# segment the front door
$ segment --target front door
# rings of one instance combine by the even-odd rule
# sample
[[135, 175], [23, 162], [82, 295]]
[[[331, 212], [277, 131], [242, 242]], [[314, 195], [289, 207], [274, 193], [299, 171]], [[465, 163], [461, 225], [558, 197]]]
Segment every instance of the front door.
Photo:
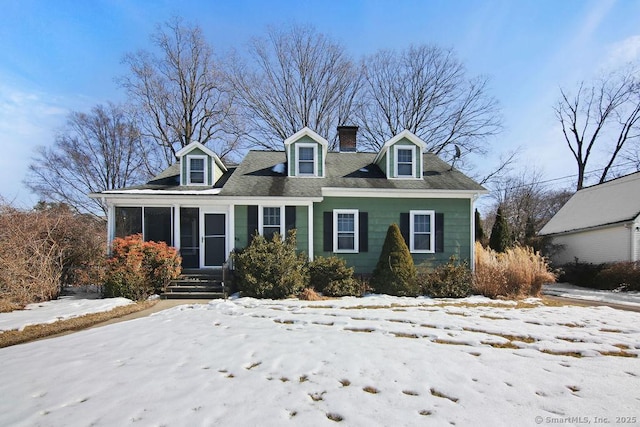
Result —
[[204, 267], [221, 267], [226, 260], [227, 255], [226, 240], [226, 215], [223, 213], [203, 213], [203, 249], [201, 252], [202, 261], [201, 265]]

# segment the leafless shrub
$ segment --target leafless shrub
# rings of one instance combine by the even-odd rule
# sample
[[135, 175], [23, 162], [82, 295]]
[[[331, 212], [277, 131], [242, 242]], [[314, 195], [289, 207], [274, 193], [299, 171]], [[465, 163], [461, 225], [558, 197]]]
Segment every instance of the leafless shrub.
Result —
[[104, 254], [104, 234], [95, 221], [76, 214], [63, 205], [38, 205], [35, 210], [28, 211], [17, 209], [0, 199], [0, 299], [3, 310], [18, 308], [32, 302], [46, 301], [57, 297], [64, 283], [71, 283], [77, 278], [82, 267], [91, 264], [91, 260]]

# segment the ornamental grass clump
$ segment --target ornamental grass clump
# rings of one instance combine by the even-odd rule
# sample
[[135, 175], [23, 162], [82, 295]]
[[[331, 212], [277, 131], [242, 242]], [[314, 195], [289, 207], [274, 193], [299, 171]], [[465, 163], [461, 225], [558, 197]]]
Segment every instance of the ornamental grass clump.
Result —
[[475, 251], [476, 269], [474, 276], [474, 291], [491, 298], [503, 297], [512, 298], [517, 298], [529, 296], [539, 296], [543, 283], [555, 282], [555, 276], [550, 270], [545, 258], [531, 248], [518, 246], [506, 249], [504, 253], [498, 253], [490, 249], [483, 248], [480, 244], [476, 243]]

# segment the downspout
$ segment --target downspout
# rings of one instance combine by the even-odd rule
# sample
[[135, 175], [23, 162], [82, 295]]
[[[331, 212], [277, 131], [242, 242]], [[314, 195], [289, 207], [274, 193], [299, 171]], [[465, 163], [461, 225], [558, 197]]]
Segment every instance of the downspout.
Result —
[[105, 197], [101, 198], [102, 203], [107, 205], [107, 255], [110, 256], [112, 252], [112, 242], [115, 236], [115, 206], [111, 203], [107, 201]]
[[479, 193], [474, 193], [470, 200], [470, 216], [471, 220], [470, 222], [471, 226], [470, 235], [470, 260], [471, 270], [473, 274], [475, 271], [475, 208], [475, 202], [479, 197]]
[[631, 235], [630, 236], [631, 241], [630, 248], [631, 251], [630, 256], [630, 261], [633, 262], [639, 261], [637, 256], [638, 252], [637, 243], [638, 245], [638, 238], [637, 233], [638, 227], [637, 218], [636, 221], [632, 222], [630, 227], [630, 231]]
[[308, 251], [309, 261], [313, 261], [314, 257], [314, 253], [313, 251], [314, 245], [314, 241], [313, 234], [314, 236], [313, 221], [313, 214], [314, 210], [313, 207], [313, 202], [310, 202], [308, 208]]

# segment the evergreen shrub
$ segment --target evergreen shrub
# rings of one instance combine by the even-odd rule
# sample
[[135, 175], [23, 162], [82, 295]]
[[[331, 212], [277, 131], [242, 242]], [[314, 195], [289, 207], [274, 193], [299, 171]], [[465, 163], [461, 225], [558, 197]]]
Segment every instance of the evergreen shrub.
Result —
[[473, 280], [472, 274], [467, 262], [459, 262], [453, 255], [447, 263], [438, 266], [434, 268], [427, 264], [421, 264], [418, 268], [417, 280], [422, 293], [433, 298], [463, 298], [472, 294], [473, 288], [472, 286]]
[[336, 256], [330, 257], [316, 257], [313, 261], [309, 263], [309, 273], [310, 285], [312, 288], [326, 296], [340, 297], [345, 296], [359, 296], [362, 294], [360, 284], [353, 278], [354, 269], [347, 266], [345, 260]]
[[298, 295], [306, 286], [308, 275], [306, 257], [304, 253], [296, 254], [296, 230], [290, 230], [284, 241], [277, 232], [270, 241], [258, 234], [254, 236], [252, 242], [247, 248], [237, 251], [233, 254], [235, 269], [235, 283], [243, 296], [258, 298], [280, 299]]
[[374, 270], [370, 284], [375, 292], [385, 294], [399, 296], [416, 296], [420, 294], [420, 288], [416, 280], [417, 271], [409, 250], [402, 236], [399, 228], [397, 224], [392, 224], [388, 229], [379, 260]]

